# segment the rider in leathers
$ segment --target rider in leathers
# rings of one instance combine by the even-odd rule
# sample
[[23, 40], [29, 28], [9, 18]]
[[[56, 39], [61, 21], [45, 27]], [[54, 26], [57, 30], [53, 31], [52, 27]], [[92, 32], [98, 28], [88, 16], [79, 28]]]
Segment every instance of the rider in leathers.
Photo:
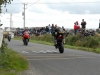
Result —
[[24, 39], [25, 37], [23, 36], [27, 35], [28, 37], [28, 42], [29, 40], [30, 35], [29, 32], [26, 30], [24, 30], [22, 34], [23, 41], [24, 43]]
[[[54, 41], [54, 46], [56, 46], [57, 42], [57, 38], [59, 34], [60, 29], [61, 28], [57, 26], [57, 23], [54, 28], [54, 32], [53, 30], [52, 33]], [[65, 37], [63, 40], [63, 43], [65, 43]]]

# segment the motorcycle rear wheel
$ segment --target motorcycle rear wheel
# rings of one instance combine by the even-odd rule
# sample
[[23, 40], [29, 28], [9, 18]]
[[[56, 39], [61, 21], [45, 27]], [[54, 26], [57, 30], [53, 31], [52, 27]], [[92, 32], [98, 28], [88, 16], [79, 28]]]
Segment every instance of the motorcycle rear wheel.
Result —
[[59, 51], [60, 53], [64, 53], [64, 46], [62, 42], [60, 45], [59, 43]]

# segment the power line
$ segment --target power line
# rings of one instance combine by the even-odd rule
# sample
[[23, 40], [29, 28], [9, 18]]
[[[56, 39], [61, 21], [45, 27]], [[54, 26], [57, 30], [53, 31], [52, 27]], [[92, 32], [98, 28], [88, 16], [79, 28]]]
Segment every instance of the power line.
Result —
[[39, 1], [40, 0], [37, 0], [37, 1], [30, 5], [30, 6], [26, 7], [27, 3], [22, 3], [24, 6], [24, 12], [22, 12], [24, 23], [24, 30], [25, 28], [25, 11], [26, 9]]
[[[39, 0], [35, 2], [22, 2], [26, 4], [72, 4], [72, 3], [100, 3], [100, 1], [99, 2], [59, 2], [59, 3], [58, 2], [49, 2], [50, 3], [38, 2]], [[11, 3], [11, 4], [9, 4], [9, 5], [12, 5], [12, 4], [22, 4], [22, 3]], [[38, 3], [37, 3], [38, 2]], [[7, 5], [8, 5], [8, 4]]]
[[[44, 3], [40, 2], [42, 3], [39, 2], [35, 4], [67, 4], [80, 3], [100, 3], [100, 2], [54, 2]], [[31, 4], [33, 3], [29, 3], [27, 4]]]
[[7, 22], [5, 21], [9, 18], [7, 18], [1, 23]]
[[16, 17], [22, 18], [24, 17], [16, 16], [15, 14], [11, 14]]
[[29, 6], [24, 9], [26, 9], [34, 4], [35, 4], [40, 0], [37, 0], [37, 1], [33, 3]]
[[[18, 4], [32, 4], [30, 5], [29, 6], [24, 9], [26, 9], [34, 4], [68, 4], [81, 3], [100, 3], [100, 1], [96, 2], [60, 2], [62, 3], [54, 2], [56, 3], [52, 2], [46, 3], [42, 2], [38, 2], [40, 0], [35, 1], [37, 2], [28, 2], [18, 3], [12, 3], [8, 5], [10, 5], [15, 4], [13, 5]], [[22, 9], [20, 12], [23, 11]]]
[[[24, 4], [32, 4], [27, 7], [24, 8], [26, 9], [34, 4], [35, 4], [40, 0], [35, 1], [37, 2], [31, 3], [21, 3]], [[23, 11], [22, 9], [21, 11]]]
[[9, 14], [6, 19], [3, 19], [5, 20], [1, 23], [3, 23], [8, 19], [10, 19]]

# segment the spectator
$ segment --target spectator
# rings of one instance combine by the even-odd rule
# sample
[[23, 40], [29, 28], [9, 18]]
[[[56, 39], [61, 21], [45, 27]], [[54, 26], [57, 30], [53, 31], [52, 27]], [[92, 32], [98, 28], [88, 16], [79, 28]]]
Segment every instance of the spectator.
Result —
[[48, 34], [49, 30], [49, 29], [47, 25], [45, 30]]
[[78, 29], [79, 31], [80, 27], [78, 22], [77, 20], [74, 24], [74, 33], [76, 36]]
[[51, 28], [50, 23], [48, 26], [49, 30], [49, 34], [51, 34]]
[[51, 32], [53, 36], [54, 34], [55, 27], [54, 24], [52, 24], [51, 28]]
[[83, 31], [84, 32], [86, 28], [86, 20], [85, 22], [83, 18], [81, 24], [82, 27], [81, 27]]
[[62, 29], [65, 31], [64, 25], [63, 27], [62, 25]]

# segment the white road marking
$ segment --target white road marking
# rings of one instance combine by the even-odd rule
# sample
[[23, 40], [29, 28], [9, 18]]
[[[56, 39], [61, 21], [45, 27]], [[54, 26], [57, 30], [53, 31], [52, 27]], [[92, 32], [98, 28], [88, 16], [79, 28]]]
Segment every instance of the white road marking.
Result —
[[40, 53], [48, 53], [44, 50], [41, 50]]
[[36, 51], [31, 51], [34, 52], [38, 52]]
[[31, 52], [36, 53], [58, 53], [60, 51], [52, 50], [33, 50], [32, 52], [24, 51], [20, 52], [22, 53], [26, 53], [25, 54], [29, 53], [33, 53]]
[[24, 51], [21, 52], [24, 53], [28, 53], [30, 52]]
[[52, 52], [60, 52], [57, 50], [52, 50]]
[[54, 52], [51, 50], [46, 50], [46, 52]]

